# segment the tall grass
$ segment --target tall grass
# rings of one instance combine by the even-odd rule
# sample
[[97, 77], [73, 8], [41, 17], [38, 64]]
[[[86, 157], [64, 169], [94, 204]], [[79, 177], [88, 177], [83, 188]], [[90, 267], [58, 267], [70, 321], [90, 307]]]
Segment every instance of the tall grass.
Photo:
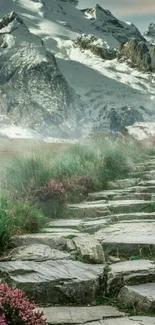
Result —
[[[7, 175], [7, 188], [16, 195], [17, 198], [29, 198], [31, 202], [38, 202], [38, 206], [46, 208], [46, 214], [48, 214], [47, 210], [49, 210], [49, 217], [60, 217], [60, 211], [63, 210], [68, 198], [69, 201], [83, 199], [89, 192], [104, 189], [108, 187], [108, 181], [126, 177], [128, 172], [132, 170], [134, 163], [144, 155], [143, 151], [137, 144], [130, 140], [119, 138], [115, 140], [107, 138], [100, 141], [89, 141], [83, 145], [79, 144], [72, 145], [59, 156], [54, 157], [53, 155], [46, 157], [38, 155], [33, 155], [25, 158], [19, 157], [13, 161], [12, 165], [8, 168]], [[62, 192], [64, 188], [64, 197], [62, 200]], [[52, 210], [52, 203], [54, 208]], [[62, 209], [59, 208], [63, 205]]]
[[25, 233], [32, 233], [37, 232], [42, 228], [45, 223], [45, 218], [42, 212], [38, 209], [27, 202], [18, 201], [13, 199], [9, 194], [5, 193], [3, 193], [0, 198], [0, 251], [2, 251], [7, 248], [8, 248], [11, 243], [11, 238], [13, 235], [17, 235]]

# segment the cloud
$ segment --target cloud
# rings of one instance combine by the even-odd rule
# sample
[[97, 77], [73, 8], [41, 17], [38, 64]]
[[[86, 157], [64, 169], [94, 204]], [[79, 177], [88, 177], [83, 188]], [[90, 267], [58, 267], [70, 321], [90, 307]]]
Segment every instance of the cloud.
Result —
[[103, 8], [111, 10], [114, 14], [121, 16], [127, 16], [125, 17], [132, 16], [144, 16], [153, 15], [155, 12], [155, 0], [107, 0], [79, 0], [79, 5], [82, 7], [88, 7], [95, 6], [96, 3], [100, 4]]
[[116, 14], [117, 13], [123, 16], [130, 16], [132, 15], [137, 16], [141, 16], [152, 15], [154, 12], [155, 14], [155, 1], [153, 0], [147, 0], [149, 1], [143, 0], [134, 0], [126, 1], [128, 0], [123, 0], [121, 1], [117, 1], [121, 4], [120, 5], [114, 8]]

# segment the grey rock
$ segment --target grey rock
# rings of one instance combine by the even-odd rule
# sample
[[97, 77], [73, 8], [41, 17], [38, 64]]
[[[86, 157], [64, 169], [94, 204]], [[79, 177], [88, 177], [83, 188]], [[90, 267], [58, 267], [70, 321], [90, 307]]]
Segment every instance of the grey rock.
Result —
[[84, 304], [84, 305], [93, 303], [101, 293], [101, 281], [102, 283], [102, 291], [103, 289], [104, 266], [100, 265], [96, 265], [84, 264], [77, 261], [65, 260], [53, 261], [48, 261], [42, 262], [22, 261], [0, 262], [0, 274], [1, 278], [5, 278], [5, 281], [9, 281], [9, 284], [21, 289], [25, 292], [26, 295], [36, 302], [43, 305], [49, 304]]
[[12, 243], [15, 247], [22, 246], [27, 246], [37, 244], [41, 244], [46, 245], [52, 248], [52, 249], [65, 250], [66, 244], [66, 240], [62, 237], [64, 236], [56, 236], [55, 234], [43, 233], [39, 233], [37, 234], [29, 234], [18, 236], [12, 237]]
[[51, 249], [49, 246], [41, 244], [34, 244], [32, 245], [26, 246], [22, 246], [18, 248], [16, 248], [9, 253], [10, 259], [10, 260], [19, 261], [35, 261], [40, 262], [49, 260], [53, 260], [70, 259], [70, 254], [55, 249]]
[[97, 239], [92, 236], [87, 236], [83, 237], [74, 238], [73, 241], [73, 242], [75, 245], [77, 250], [77, 254], [81, 259], [90, 263], [98, 264], [102, 264], [105, 263], [105, 258], [104, 254], [103, 249], [100, 243]]
[[108, 256], [108, 260], [112, 263], [119, 263], [120, 262], [120, 258], [112, 256]]
[[48, 324], [52, 325], [59, 324], [85, 324], [85, 323], [99, 320], [106, 319], [113, 317], [120, 317], [124, 315], [124, 314], [120, 312], [116, 309], [114, 307], [108, 306], [97, 306], [93, 307], [49, 307], [40, 309], [44, 314], [47, 320]]
[[144, 71], [154, 71], [155, 67], [154, 62], [155, 56], [155, 48], [152, 44], [151, 49], [148, 45], [146, 41], [142, 41], [135, 38], [128, 41], [122, 48], [118, 56], [120, 58], [122, 57], [130, 61], [132, 66], [136, 66], [139, 70]]
[[106, 320], [103, 320], [87, 323], [89, 325], [154, 325], [155, 323], [155, 317], [148, 317], [138, 316], [136, 317], [130, 317], [114, 318]]
[[125, 189], [129, 187], [133, 187], [137, 185], [141, 180], [140, 178], [127, 178], [129, 179], [124, 179], [118, 180], [111, 182], [109, 182], [108, 187], [110, 189]]
[[106, 42], [103, 41], [105, 40], [97, 37], [97, 36], [85, 34], [82, 34], [82, 36], [79, 36], [75, 42], [75, 46], [78, 46], [80, 49], [85, 50], [89, 50], [96, 55], [103, 59], [107, 60], [111, 60], [115, 58], [116, 58], [116, 49], [113, 49], [108, 46]]
[[72, 215], [77, 218], [83, 219], [90, 218], [95, 218], [101, 216], [110, 214], [110, 212], [108, 208], [104, 203], [104, 200], [103, 203], [93, 202], [92, 203], [86, 202], [81, 203], [77, 204], [72, 204], [68, 205], [68, 212]]
[[108, 293], [112, 294], [113, 293], [119, 293], [119, 292], [121, 288], [124, 284], [129, 285], [155, 281], [155, 264], [148, 260], [135, 260], [131, 261], [127, 261], [111, 265], [107, 280], [107, 289]]
[[148, 223], [150, 222], [145, 221], [138, 223], [130, 221], [128, 224], [121, 222], [102, 229], [95, 233], [95, 237], [101, 242], [104, 249], [109, 251], [109, 254], [113, 254], [118, 256], [122, 256], [129, 257], [135, 255], [139, 256], [140, 255], [144, 255], [150, 254], [154, 255], [155, 251], [155, 222]]
[[134, 308], [136, 311], [145, 312], [154, 312], [155, 308], [155, 283], [146, 283], [144, 284], [132, 286], [126, 286], [122, 288], [118, 297], [118, 299], [129, 306], [134, 307]]

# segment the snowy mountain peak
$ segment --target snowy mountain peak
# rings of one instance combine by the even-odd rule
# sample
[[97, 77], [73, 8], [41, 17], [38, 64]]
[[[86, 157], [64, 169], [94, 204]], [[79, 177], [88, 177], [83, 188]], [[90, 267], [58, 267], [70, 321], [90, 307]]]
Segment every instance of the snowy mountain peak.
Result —
[[144, 34], [144, 36], [147, 40], [148, 41], [153, 44], [155, 44], [155, 23], [150, 23], [149, 27], [148, 25], [148, 29]]
[[[19, 17], [17, 13], [13, 11], [14, 12], [12, 12], [5, 16], [0, 20], [0, 33], [10, 33], [12, 32], [21, 25], [23, 25], [23, 20]], [[26, 25], [25, 28], [27, 28]]]

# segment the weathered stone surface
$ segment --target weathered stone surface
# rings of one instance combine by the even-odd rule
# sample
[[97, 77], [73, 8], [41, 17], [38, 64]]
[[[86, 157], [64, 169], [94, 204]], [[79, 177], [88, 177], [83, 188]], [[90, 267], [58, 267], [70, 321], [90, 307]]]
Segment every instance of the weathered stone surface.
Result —
[[109, 182], [108, 185], [109, 189], [116, 189], [132, 187], [138, 184], [141, 180], [140, 178], [127, 178], [129, 179], [124, 179], [116, 180], [113, 182]]
[[154, 325], [155, 323], [155, 317], [146, 317], [139, 316], [135, 317], [130, 317], [116, 318], [111, 319], [103, 320], [92, 322], [88, 322], [87, 325]]
[[150, 213], [140, 212], [136, 212], [134, 213], [128, 213], [114, 214], [110, 215], [110, 220], [114, 222], [119, 221], [123, 221], [127, 220], [129, 222], [137, 220], [141, 220], [141, 221], [145, 219], [146, 223], [148, 219], [149, 220], [153, 220], [151, 221], [155, 220], [155, 212]]
[[152, 262], [148, 260], [135, 260], [131, 261], [127, 261], [111, 265], [110, 270], [108, 274], [107, 285], [107, 289], [108, 293], [112, 293], [113, 292], [117, 293], [119, 292], [121, 287], [125, 284], [131, 285], [134, 284], [138, 284], [148, 282], [155, 281], [155, 264]]
[[47, 228], [43, 228], [42, 231], [42, 232], [54, 234], [52, 235], [66, 236], [71, 235], [75, 236], [73, 235], [78, 236], [80, 234], [78, 230], [70, 228], [71, 229], [67, 228], [61, 228], [45, 227]]
[[124, 314], [120, 312], [116, 309], [114, 307], [108, 306], [97, 306], [93, 307], [52, 307], [42, 308], [40, 309], [44, 314], [47, 320], [48, 324], [52, 325], [59, 324], [67, 324], [65, 325], [72, 324], [85, 324], [85, 323], [99, 320], [106, 319], [113, 317], [120, 317], [124, 315]]
[[108, 256], [108, 261], [112, 263], [119, 263], [121, 261], [120, 258], [112, 256]]
[[100, 230], [94, 236], [101, 242], [104, 249], [108, 249], [113, 254], [118, 256], [118, 254], [126, 257], [128, 256], [135, 255], [155, 254], [155, 222], [150, 223], [146, 222], [136, 223], [133, 222], [126, 224], [122, 222], [117, 223], [119, 224], [115, 224]]
[[110, 216], [109, 215], [102, 218], [100, 218], [96, 219], [98, 218], [88, 221], [83, 221], [80, 226], [80, 228], [81, 230], [91, 234], [97, 231], [106, 226], [109, 221]]
[[35, 261], [40, 262], [49, 260], [53, 260], [70, 259], [70, 254], [55, 249], [51, 249], [49, 246], [41, 244], [35, 244], [27, 246], [22, 246], [11, 251], [9, 255], [10, 256], [10, 260], [19, 261]]
[[[31, 299], [38, 303], [45, 304], [82, 304], [84, 305], [94, 303], [100, 293], [102, 280], [104, 276], [104, 265], [95, 265], [85, 264], [77, 261], [65, 260], [53, 261], [48, 261], [42, 262], [22, 261], [0, 262], [0, 275], [2, 279], [4, 276], [6, 281], [15, 286], [22, 289]], [[103, 283], [102, 284], [102, 290], [104, 290]]]
[[66, 241], [63, 237], [59, 236], [57, 236], [54, 234], [42, 233], [38, 233], [40, 234], [29, 234], [13, 237], [12, 240], [13, 245], [17, 247], [27, 245], [25, 246], [36, 244], [41, 244], [49, 246], [54, 249], [63, 250], [65, 249], [66, 245]]
[[133, 308], [138, 311], [149, 312], [154, 312], [155, 310], [155, 283], [146, 283], [144, 284], [132, 286], [126, 286], [122, 288], [118, 297], [118, 299], [129, 306], [135, 307]]
[[153, 45], [149, 47], [146, 41], [142, 41], [135, 38], [136, 39], [130, 39], [122, 48], [118, 55], [119, 58], [123, 57], [124, 58], [128, 60], [133, 67], [135, 67], [135, 66], [141, 71], [154, 71], [155, 66], [154, 65], [154, 54], [153, 56], [154, 50], [153, 52], [154, 47]]
[[100, 243], [97, 239], [92, 236], [87, 236], [83, 237], [78, 237], [74, 239], [73, 238], [73, 243], [75, 244], [77, 251], [78, 256], [83, 260], [88, 262], [96, 264], [100, 264], [105, 263], [105, 259], [103, 249]]
[[114, 213], [121, 213], [125, 212], [129, 213], [133, 212], [138, 209], [142, 209], [148, 207], [148, 205], [152, 203], [152, 201], [144, 200], [120, 200], [116, 201], [112, 201], [107, 203], [100, 201], [84, 202], [82, 203], [69, 205], [70, 210], [74, 213], [74, 212], [78, 214], [78, 216], [82, 219], [83, 217], [96, 218], [94, 217], [105, 215], [102, 213], [106, 213], [106, 211], [108, 211], [107, 215], [108, 215], [110, 211]]
[[101, 216], [110, 214], [110, 212], [108, 208], [104, 203], [104, 201], [102, 201], [103, 203], [92, 202], [92, 204], [85, 202], [77, 204], [72, 204], [68, 205], [68, 209], [70, 214], [77, 218], [83, 219], [86, 218], [95, 218]]
[[52, 227], [57, 228], [55, 227], [64, 228], [76, 228], [80, 225], [81, 221], [80, 219], [60, 219], [52, 221], [51, 220], [48, 224], [48, 227]]

